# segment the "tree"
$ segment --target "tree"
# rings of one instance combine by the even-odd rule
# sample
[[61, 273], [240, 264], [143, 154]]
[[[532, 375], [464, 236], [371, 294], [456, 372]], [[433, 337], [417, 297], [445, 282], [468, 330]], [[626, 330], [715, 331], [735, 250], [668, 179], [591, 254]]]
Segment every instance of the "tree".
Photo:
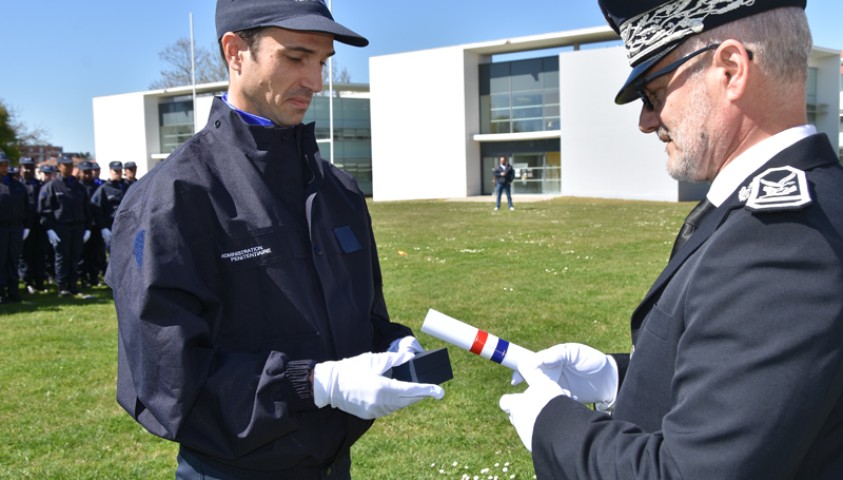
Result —
[[[191, 41], [187, 38], [180, 38], [173, 44], [158, 53], [159, 57], [169, 68], [161, 69], [161, 77], [150, 85], [150, 89], [159, 89], [192, 85], [191, 58]], [[213, 50], [209, 50], [203, 47], [195, 47], [194, 53], [195, 57], [195, 80], [197, 84], [225, 81], [229, 78], [227, 66], [221, 57]]]
[[47, 131], [43, 128], [39, 127], [30, 130], [23, 122], [19, 120], [19, 116], [15, 110], [9, 107], [0, 98], [0, 150], [3, 150], [11, 160], [16, 161], [20, 156], [19, 146], [43, 145], [49, 143]]
[[11, 124], [11, 115], [8, 109], [0, 99], [0, 148], [9, 158], [13, 160], [19, 157], [19, 153], [17, 147], [17, 135]]
[[[347, 68], [339, 66], [336, 60], [333, 60], [333, 84], [342, 83], [351, 83], [351, 77], [347, 69]], [[329, 85], [328, 78], [328, 69], [326, 65], [322, 71], [323, 90], [319, 94], [325, 96], [329, 95], [328, 86]], [[339, 92], [335, 91], [335, 96], [339, 96]]]

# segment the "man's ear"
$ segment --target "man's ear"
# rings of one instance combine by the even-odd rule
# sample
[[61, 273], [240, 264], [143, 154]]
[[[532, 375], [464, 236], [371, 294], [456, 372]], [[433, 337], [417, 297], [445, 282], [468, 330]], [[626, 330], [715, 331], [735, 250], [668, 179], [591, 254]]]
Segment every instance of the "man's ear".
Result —
[[222, 50], [230, 70], [239, 72], [242, 66], [243, 58], [243, 53], [249, 49], [245, 41], [233, 32], [226, 32], [220, 40]]
[[735, 101], [743, 97], [746, 93], [750, 78], [752, 62], [751, 57], [752, 54], [745, 48], [743, 44], [735, 40], [726, 40], [717, 48], [713, 62], [715, 67], [721, 75], [720, 80], [726, 92], [727, 98], [731, 101]]

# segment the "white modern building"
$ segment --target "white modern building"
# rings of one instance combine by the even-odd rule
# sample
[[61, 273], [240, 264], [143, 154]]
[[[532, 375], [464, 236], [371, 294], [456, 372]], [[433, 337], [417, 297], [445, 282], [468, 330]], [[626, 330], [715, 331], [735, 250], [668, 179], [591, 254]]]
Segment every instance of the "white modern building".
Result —
[[[641, 103], [616, 106], [612, 100], [630, 72], [624, 49], [610, 27], [595, 28], [375, 57], [370, 59], [374, 200], [388, 200], [462, 197], [492, 193], [492, 170], [499, 155], [507, 156], [517, 171], [514, 192], [572, 196], [675, 201], [701, 198], [708, 186], [680, 183], [666, 175], [664, 146], [655, 135], [644, 135], [637, 129]], [[816, 48], [811, 57], [808, 104], [811, 122], [838, 143], [840, 124], [840, 51]], [[498, 60], [506, 54], [536, 52], [532, 59]], [[560, 50], [546, 57], [539, 52], [550, 49]]]
[[[617, 107], [612, 100], [629, 73], [625, 50], [611, 28], [603, 27], [372, 57], [370, 61], [370, 85], [342, 85], [335, 88], [344, 92], [339, 98], [316, 97], [304, 122], [316, 121], [322, 155], [353, 174], [363, 190], [377, 201], [468, 197], [492, 192], [492, 169], [501, 155], [506, 156], [517, 170], [514, 193], [527, 194], [679, 201], [701, 198], [708, 186], [679, 183], [666, 175], [664, 145], [654, 136], [638, 132], [639, 102]], [[196, 95], [190, 87], [93, 98], [96, 158], [101, 164], [114, 160], [137, 162], [139, 176], [152, 168], [206, 123], [213, 95], [227, 90], [224, 83], [197, 86]], [[811, 121], [837, 143], [843, 128], [840, 51], [816, 47], [811, 55], [807, 104]], [[329, 129], [332, 110], [335, 128]]]

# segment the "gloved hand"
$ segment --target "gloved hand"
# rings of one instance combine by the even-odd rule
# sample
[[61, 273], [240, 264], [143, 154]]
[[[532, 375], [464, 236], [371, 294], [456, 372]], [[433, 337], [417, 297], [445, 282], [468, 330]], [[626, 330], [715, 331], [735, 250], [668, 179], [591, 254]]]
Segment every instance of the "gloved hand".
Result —
[[111, 231], [107, 228], [102, 228], [101, 231], [102, 238], [103, 238], [106, 244], [110, 244], [111, 238]]
[[26, 228], [24, 230], [23, 228], [22, 240], [26, 240], [28, 237], [30, 233], [30, 229]]
[[[613, 358], [591, 347], [575, 343], [566, 343], [557, 345], [536, 353], [539, 369], [552, 380], [571, 393], [572, 398], [582, 403], [595, 403], [598, 410], [605, 411], [609, 410], [613, 407], [619, 383], [617, 364]], [[512, 385], [518, 385], [523, 379], [522, 374], [515, 372], [512, 377]]]
[[50, 229], [47, 232], [48, 239], [50, 244], [55, 248], [61, 240], [60, 238], [54, 230]]
[[83, 234], [83, 243], [86, 243], [90, 238], [91, 234], [90, 230], [88, 230], [86, 229]]
[[499, 401], [500, 408], [509, 416], [509, 420], [515, 428], [522, 442], [528, 450], [532, 453], [532, 436], [537, 417], [550, 401], [560, 395], [571, 396], [570, 392], [564, 389], [556, 382], [547, 377], [540, 369], [540, 360], [536, 357], [532, 357], [519, 363], [518, 367], [522, 379], [526, 378], [529, 386], [523, 393], [503, 395]]
[[444, 395], [444, 390], [438, 385], [404, 382], [382, 376], [385, 371], [412, 358], [413, 354], [409, 352], [387, 353], [364, 353], [357, 356], [338, 361], [327, 361], [315, 365], [313, 377], [314, 401], [317, 407], [321, 408], [328, 405], [363, 419], [372, 419], [381, 417], [430, 397], [440, 400]]
[[388, 351], [391, 352], [409, 352], [414, 354], [423, 352], [424, 350], [416, 338], [412, 336], [407, 336], [400, 339], [396, 340], [392, 342]]

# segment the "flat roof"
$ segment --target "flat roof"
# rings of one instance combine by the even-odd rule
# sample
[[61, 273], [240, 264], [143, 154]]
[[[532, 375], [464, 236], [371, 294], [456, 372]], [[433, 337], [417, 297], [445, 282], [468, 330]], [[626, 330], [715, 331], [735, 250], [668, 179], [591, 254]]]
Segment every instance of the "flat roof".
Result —
[[491, 55], [522, 52], [593, 43], [607, 42], [621, 39], [609, 26], [601, 26], [576, 30], [498, 40], [472, 44], [468, 44], [463, 46], [466, 51], [483, 55]]

